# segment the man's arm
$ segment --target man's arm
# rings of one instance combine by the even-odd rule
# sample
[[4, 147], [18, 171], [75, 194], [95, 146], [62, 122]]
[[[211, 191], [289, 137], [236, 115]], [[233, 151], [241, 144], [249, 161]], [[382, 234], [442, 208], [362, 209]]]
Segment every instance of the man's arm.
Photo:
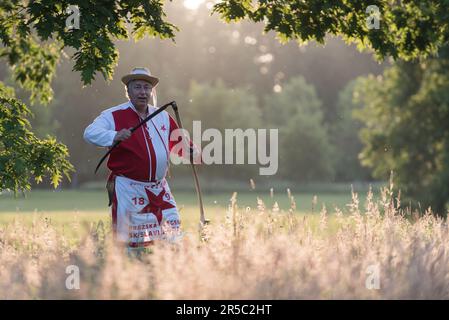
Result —
[[103, 112], [84, 130], [84, 139], [88, 142], [97, 146], [104, 147], [109, 147], [114, 143], [114, 139], [118, 132], [114, 130], [114, 122], [110, 113]]

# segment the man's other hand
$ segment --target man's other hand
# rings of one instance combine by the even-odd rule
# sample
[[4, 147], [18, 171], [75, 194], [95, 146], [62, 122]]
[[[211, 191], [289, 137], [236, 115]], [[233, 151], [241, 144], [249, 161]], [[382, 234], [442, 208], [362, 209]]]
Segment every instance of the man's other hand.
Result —
[[119, 131], [118, 131], [114, 138], [114, 141], [112, 142], [122, 141], [127, 139], [131, 136], [132, 132], [131, 133], [130, 129], [123, 129]]

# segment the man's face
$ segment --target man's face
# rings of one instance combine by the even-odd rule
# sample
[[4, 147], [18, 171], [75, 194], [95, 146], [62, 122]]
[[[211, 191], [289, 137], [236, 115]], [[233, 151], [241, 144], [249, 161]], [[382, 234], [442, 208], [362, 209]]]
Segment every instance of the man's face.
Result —
[[128, 95], [130, 100], [133, 104], [135, 107], [144, 108], [145, 108], [149, 101], [152, 97], [152, 85], [149, 83], [145, 81], [141, 80], [134, 80], [129, 83], [128, 88]]

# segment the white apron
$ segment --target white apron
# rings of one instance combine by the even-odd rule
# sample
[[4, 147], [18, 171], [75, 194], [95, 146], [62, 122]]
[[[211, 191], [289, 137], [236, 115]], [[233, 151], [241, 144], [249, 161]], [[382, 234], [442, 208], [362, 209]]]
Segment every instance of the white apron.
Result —
[[137, 181], [121, 176], [115, 176], [115, 183], [112, 210], [113, 230], [118, 241], [128, 243], [128, 247], [144, 247], [152, 244], [154, 240], [164, 239], [167, 240], [173, 240], [180, 236], [180, 219], [176, 204], [169, 187], [165, 179], [157, 182], [143, 182]]

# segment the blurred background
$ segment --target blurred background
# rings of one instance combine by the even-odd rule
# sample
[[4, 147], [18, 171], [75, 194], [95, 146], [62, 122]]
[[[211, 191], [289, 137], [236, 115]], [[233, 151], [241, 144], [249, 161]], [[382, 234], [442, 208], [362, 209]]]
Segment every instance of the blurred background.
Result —
[[[361, 166], [358, 156], [362, 148], [358, 133], [362, 123], [352, 118], [352, 110], [359, 107], [352, 102], [353, 87], [358, 77], [381, 73], [388, 64], [375, 62], [371, 54], [358, 52], [354, 46], [349, 46], [337, 38], [329, 38], [325, 46], [314, 44], [299, 47], [296, 42], [281, 45], [272, 33], [264, 34], [262, 25], [251, 23], [226, 24], [210, 14], [210, 5], [197, 1], [185, 1], [183, 6], [166, 3], [167, 20], [176, 22], [181, 31], [177, 33], [175, 42], [169, 40], [145, 39], [139, 42], [130, 41], [117, 43], [120, 54], [119, 63], [115, 70], [114, 80], [108, 83], [100, 76], [91, 86], [83, 88], [78, 72], [72, 72], [73, 62], [66, 56], [57, 69], [57, 76], [53, 82], [54, 100], [47, 106], [35, 105], [30, 107], [34, 115], [30, 122], [38, 136], [54, 135], [69, 148], [71, 162], [75, 167], [71, 182], [65, 180], [59, 188], [77, 188], [102, 186], [107, 172], [106, 165], [98, 175], [92, 174], [97, 162], [106, 150], [87, 144], [83, 139], [83, 130], [103, 110], [126, 101], [125, 90], [120, 80], [121, 76], [137, 66], [147, 66], [160, 80], [157, 91], [159, 105], [175, 99], [178, 103], [185, 128], [191, 129], [193, 120], [201, 120], [202, 129], [213, 128], [279, 128], [279, 168], [276, 176], [258, 176], [259, 165], [218, 165], [204, 166], [199, 169], [205, 188], [234, 190], [239, 185], [246, 189], [250, 178], [258, 185], [281, 184], [302, 186], [314, 184], [323, 188], [330, 184], [354, 182], [373, 181], [370, 170]], [[184, 165], [171, 165], [172, 184], [180, 188], [192, 188], [190, 168]], [[0, 73], [6, 84], [13, 86], [6, 67], [2, 66]], [[27, 103], [27, 94], [16, 87], [17, 96]], [[33, 188], [50, 188], [47, 181]]]

